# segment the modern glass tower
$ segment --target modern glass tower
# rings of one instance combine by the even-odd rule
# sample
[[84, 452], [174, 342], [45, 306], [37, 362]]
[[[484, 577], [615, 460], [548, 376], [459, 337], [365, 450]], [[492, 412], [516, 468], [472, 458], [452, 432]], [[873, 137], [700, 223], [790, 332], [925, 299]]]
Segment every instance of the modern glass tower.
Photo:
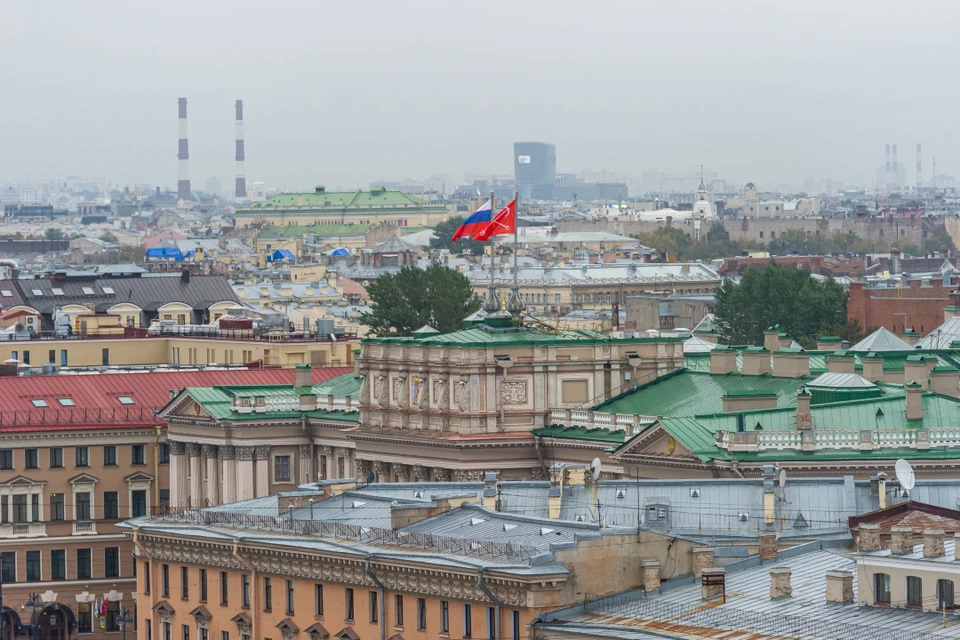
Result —
[[514, 160], [516, 187], [522, 200], [548, 200], [553, 198], [553, 188], [556, 181], [556, 154], [555, 145], [541, 142], [514, 142]]

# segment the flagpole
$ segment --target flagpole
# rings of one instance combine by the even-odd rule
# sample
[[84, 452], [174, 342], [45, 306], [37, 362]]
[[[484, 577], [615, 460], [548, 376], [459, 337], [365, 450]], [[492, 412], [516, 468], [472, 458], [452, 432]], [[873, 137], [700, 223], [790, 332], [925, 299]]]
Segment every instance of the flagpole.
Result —
[[[495, 266], [494, 262], [495, 248], [493, 237], [491, 237], [490, 242], [490, 283], [488, 289], [488, 294], [484, 304], [484, 309], [488, 314], [497, 313], [500, 309], [500, 302], [496, 293], [495, 278]], [[495, 193], [493, 189], [490, 192], [490, 211], [491, 221], [494, 214], [495, 208]]]
[[519, 198], [518, 191], [514, 190], [514, 214], [513, 218], [514, 230], [513, 256], [514, 270], [514, 280], [511, 295], [508, 301], [507, 308], [516, 323], [518, 327], [521, 323], [520, 314], [524, 310], [525, 306], [519, 293], [519, 273], [518, 250], [518, 219], [519, 211], [518, 202]]

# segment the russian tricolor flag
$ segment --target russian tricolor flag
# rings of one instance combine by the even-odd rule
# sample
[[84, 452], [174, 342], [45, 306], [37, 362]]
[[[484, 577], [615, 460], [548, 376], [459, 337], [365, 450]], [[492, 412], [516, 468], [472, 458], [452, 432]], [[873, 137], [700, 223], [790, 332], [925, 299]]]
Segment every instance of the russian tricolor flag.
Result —
[[489, 225], [492, 218], [492, 202], [488, 199], [485, 203], [466, 219], [453, 235], [452, 240], [454, 242], [462, 238], [471, 238]]

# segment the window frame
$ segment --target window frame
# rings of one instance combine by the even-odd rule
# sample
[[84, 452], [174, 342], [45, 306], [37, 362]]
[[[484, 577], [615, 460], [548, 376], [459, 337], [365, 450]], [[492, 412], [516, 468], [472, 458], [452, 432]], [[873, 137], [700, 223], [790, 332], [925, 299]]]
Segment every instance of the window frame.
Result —
[[[911, 576], [907, 575], [905, 579], [905, 604], [906, 608], [917, 609], [922, 609], [923, 605], [923, 580], [918, 576]], [[915, 598], [911, 596], [920, 596]]]
[[[39, 470], [39, 448], [26, 448], [24, 451], [24, 470]], [[33, 458], [32, 463], [31, 462], [31, 457]]]
[[[873, 574], [874, 604], [878, 606], [889, 606], [891, 603], [891, 578], [889, 574], [879, 572]], [[884, 600], [881, 596], [885, 592], [886, 597]], [[885, 588], [882, 588], [881, 583], [885, 583]]]
[[315, 599], [315, 611], [314, 616], [318, 618], [322, 618], [324, 614], [323, 589], [323, 583], [315, 583], [314, 593]]
[[51, 447], [49, 450], [49, 469], [60, 469], [64, 468], [63, 461], [63, 447]]
[[274, 483], [286, 483], [291, 481], [291, 455], [276, 455], [274, 458]]
[[181, 599], [185, 600], [189, 600], [189, 566], [183, 565], [180, 569], [180, 575]]
[[345, 605], [344, 611], [345, 613], [345, 621], [354, 622], [355, 610], [355, 596], [353, 588], [348, 587], [344, 589]]
[[[87, 580], [92, 579], [92, 548], [77, 548], [75, 553], [76, 563], [76, 579], [81, 580], [85, 579]], [[81, 553], [84, 552], [86, 557], [85, 561], [87, 565], [85, 572], [81, 572]]]
[[[120, 551], [119, 547], [113, 546], [115, 547], [104, 547], [104, 578], [115, 578], [120, 577], [121, 573]], [[111, 563], [115, 562], [115, 566], [111, 567]], [[116, 555], [111, 560], [110, 555]], [[111, 573], [111, 569], [113, 569], [113, 573]]]

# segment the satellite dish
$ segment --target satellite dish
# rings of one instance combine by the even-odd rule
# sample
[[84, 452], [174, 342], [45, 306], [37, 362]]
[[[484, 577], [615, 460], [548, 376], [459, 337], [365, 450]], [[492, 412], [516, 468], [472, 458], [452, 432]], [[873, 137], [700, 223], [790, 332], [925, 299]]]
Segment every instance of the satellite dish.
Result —
[[599, 477], [601, 468], [601, 462], [599, 457], [595, 457], [590, 466], [591, 478], [595, 481], [597, 481]]
[[785, 486], [787, 478], [787, 473], [785, 469], [782, 469], [779, 474], [778, 483], [782, 490]]
[[903, 489], [909, 491], [913, 489], [915, 485], [915, 474], [909, 462], [902, 458], [897, 460], [895, 467], [896, 478]]

